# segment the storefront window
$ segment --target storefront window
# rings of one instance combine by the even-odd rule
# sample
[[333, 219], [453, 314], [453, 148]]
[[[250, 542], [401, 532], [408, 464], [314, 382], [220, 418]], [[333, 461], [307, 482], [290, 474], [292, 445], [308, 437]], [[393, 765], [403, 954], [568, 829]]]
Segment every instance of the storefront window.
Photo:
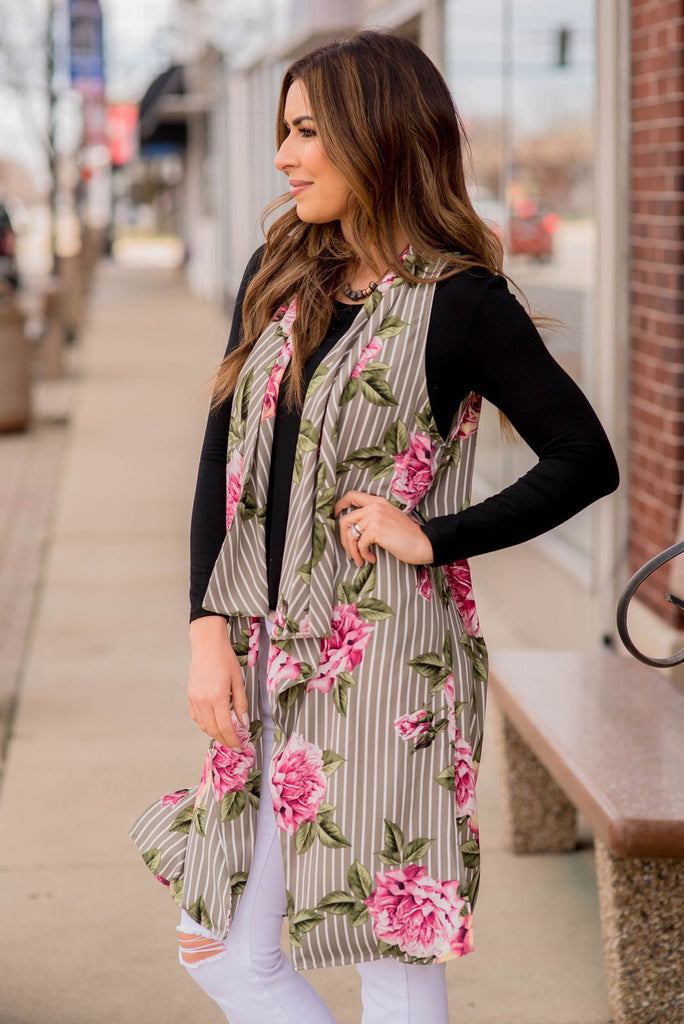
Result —
[[[506, 249], [506, 271], [528, 299], [533, 311], [558, 319], [562, 326], [541, 333], [554, 356], [591, 399], [592, 391], [592, 312], [594, 299], [595, 249], [592, 205], [595, 29], [593, 0], [577, 0], [571, 5], [559, 0], [446, 0], [446, 76], [471, 140], [473, 159], [471, 194], [479, 213], [499, 230]], [[534, 464], [535, 457], [524, 445], [502, 442], [495, 411], [487, 407], [481, 429], [478, 465], [484, 494], [502, 488]], [[555, 530], [555, 535], [590, 560], [591, 509]]]

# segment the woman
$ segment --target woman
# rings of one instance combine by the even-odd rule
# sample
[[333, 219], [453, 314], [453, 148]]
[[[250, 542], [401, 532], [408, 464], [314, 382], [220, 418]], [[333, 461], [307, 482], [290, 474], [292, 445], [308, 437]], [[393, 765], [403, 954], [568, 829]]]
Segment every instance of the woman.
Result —
[[[169, 794], [142, 815], [132, 831], [147, 863], [181, 905], [180, 960], [234, 1023], [260, 1021], [332, 1022], [330, 1011], [297, 971], [308, 967], [355, 963], [362, 977], [363, 1023], [448, 1020], [444, 964], [472, 950], [472, 916], [479, 880], [479, 841], [475, 789], [485, 711], [486, 654], [472, 594], [466, 557], [523, 541], [549, 529], [617, 486], [617, 468], [605, 434], [584, 396], [548, 354], [534, 326], [501, 277], [501, 245], [470, 205], [465, 185], [461, 126], [442, 76], [415, 44], [390, 34], [363, 32], [348, 41], [323, 47], [293, 64], [284, 77], [278, 114], [276, 167], [288, 177], [293, 204], [268, 230], [266, 246], [252, 256], [239, 292], [227, 355], [218, 372], [199, 471], [192, 525], [190, 710], [195, 722], [213, 738], [199, 786]], [[538, 465], [502, 493], [469, 508], [470, 482], [481, 395], [495, 403], [540, 457]], [[294, 971], [278, 945], [284, 914], [288, 914]]]

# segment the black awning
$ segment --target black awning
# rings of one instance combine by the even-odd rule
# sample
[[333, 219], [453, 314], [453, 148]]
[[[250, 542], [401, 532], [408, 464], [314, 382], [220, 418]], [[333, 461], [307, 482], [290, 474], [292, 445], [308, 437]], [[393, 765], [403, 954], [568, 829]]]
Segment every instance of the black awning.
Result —
[[165, 97], [186, 95], [185, 70], [184, 65], [172, 65], [153, 80], [139, 103], [139, 127], [141, 150], [142, 154], [165, 150], [183, 150], [187, 144], [187, 127], [184, 120], [167, 121], [160, 109], [160, 103]]

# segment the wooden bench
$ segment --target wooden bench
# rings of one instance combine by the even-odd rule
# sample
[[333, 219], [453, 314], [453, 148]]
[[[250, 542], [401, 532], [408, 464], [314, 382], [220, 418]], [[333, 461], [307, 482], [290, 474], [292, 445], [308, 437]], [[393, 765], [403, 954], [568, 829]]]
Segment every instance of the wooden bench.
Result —
[[621, 1024], [684, 1024], [684, 695], [663, 675], [632, 660], [608, 653], [591, 655], [555, 651], [499, 650], [491, 654], [490, 685], [503, 714], [503, 739], [505, 760], [504, 801], [509, 842], [516, 853], [567, 851], [576, 846], [576, 808], [587, 818], [594, 830], [598, 888], [609, 997], [613, 1019]]

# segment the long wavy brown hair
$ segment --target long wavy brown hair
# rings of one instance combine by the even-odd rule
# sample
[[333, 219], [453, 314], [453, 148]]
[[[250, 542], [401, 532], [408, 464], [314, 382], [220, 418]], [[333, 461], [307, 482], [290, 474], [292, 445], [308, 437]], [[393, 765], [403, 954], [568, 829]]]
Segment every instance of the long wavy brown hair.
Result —
[[[347, 206], [348, 240], [343, 237], [339, 221], [319, 224], [301, 222], [294, 208], [287, 209], [268, 228], [261, 266], [249, 284], [244, 297], [240, 345], [221, 363], [214, 380], [212, 405], [218, 405], [231, 395], [249, 352], [280, 306], [298, 295], [289, 383], [284, 395], [287, 406], [302, 410], [304, 365], [326, 334], [334, 307], [334, 295], [359, 265], [375, 266], [379, 256], [384, 265], [409, 281], [434, 281], [477, 266], [500, 274], [504, 257], [500, 239], [475, 212], [467, 192], [464, 165], [469, 149], [463, 125], [442, 75], [416, 43], [388, 32], [363, 31], [344, 41], [322, 46], [292, 64], [284, 75], [277, 112], [276, 143], [279, 148], [287, 134], [284, 112], [288, 89], [296, 79], [305, 87], [323, 151], [347, 180], [351, 191]], [[415, 275], [401, 263], [399, 237], [408, 237], [417, 258], [428, 263], [441, 256], [446, 262], [438, 278]], [[266, 207], [261, 223], [291, 198], [288, 191]]]

